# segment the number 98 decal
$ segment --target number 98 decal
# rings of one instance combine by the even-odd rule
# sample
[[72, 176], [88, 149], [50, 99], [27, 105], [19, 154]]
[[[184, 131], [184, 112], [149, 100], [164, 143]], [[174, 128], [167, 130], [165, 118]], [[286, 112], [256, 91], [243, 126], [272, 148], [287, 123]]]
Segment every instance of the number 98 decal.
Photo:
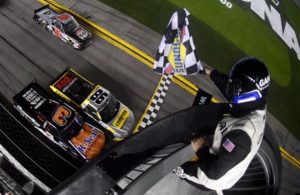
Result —
[[63, 106], [60, 106], [56, 111], [52, 118], [53, 121], [57, 124], [61, 126], [65, 126], [67, 122], [67, 120], [71, 115], [72, 111], [67, 108]]

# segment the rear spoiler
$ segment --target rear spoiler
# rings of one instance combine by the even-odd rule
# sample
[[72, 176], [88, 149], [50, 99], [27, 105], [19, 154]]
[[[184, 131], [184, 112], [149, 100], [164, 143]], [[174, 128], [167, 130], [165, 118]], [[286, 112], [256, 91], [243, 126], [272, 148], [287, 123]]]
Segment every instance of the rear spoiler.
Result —
[[49, 4], [46, 5], [38, 9], [34, 10], [34, 13], [36, 13], [44, 9], [49, 8], [50, 8], [49, 5]]

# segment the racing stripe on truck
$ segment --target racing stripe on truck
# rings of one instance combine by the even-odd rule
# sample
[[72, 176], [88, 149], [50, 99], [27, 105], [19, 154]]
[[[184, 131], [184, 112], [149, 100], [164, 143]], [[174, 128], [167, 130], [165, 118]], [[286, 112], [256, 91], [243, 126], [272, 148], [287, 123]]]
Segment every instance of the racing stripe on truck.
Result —
[[171, 82], [173, 75], [163, 75], [160, 79], [160, 80], [152, 97], [150, 100], [148, 105], [145, 110], [143, 115], [142, 116], [135, 129], [134, 128], [134, 133], [135, 133], [145, 128], [149, 125], [153, 123], [159, 111], [164, 99], [165, 99], [166, 93], [171, 83]]

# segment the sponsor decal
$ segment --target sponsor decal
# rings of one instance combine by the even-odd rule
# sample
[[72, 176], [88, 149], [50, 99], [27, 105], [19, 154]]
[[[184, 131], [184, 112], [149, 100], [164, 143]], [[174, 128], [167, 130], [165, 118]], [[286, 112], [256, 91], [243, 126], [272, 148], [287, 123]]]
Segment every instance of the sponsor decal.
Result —
[[226, 122], [225, 121], [221, 121], [219, 124], [219, 127], [222, 132], [222, 128], [223, 130], [226, 126]]
[[290, 49], [294, 50], [297, 55], [298, 60], [300, 61], [300, 48], [298, 40], [296, 34], [295, 30], [292, 27], [287, 21], [283, 22], [280, 14], [271, 4], [269, 7], [265, 0], [240, 0], [244, 2], [250, 3], [250, 7], [252, 11], [258, 15], [263, 21], [268, 21], [270, 24], [273, 30], [284, 42]]
[[87, 38], [88, 34], [85, 30], [81, 29], [77, 29], [79, 30], [76, 30], [76, 36], [83, 40], [85, 40]]
[[259, 84], [256, 84], [256, 85], [260, 91], [261, 91], [267, 88], [270, 84], [270, 75], [268, 75], [268, 76], [262, 79], [257, 83]]
[[64, 90], [65, 87], [73, 81], [75, 80], [75, 79], [74, 75], [70, 74], [67, 74], [57, 82], [55, 86], [58, 90]]
[[202, 105], [206, 104], [207, 100], [207, 97], [202, 96], [201, 98], [200, 96], [199, 105]]
[[228, 130], [228, 127], [225, 126], [227, 126], [225, 121], [221, 121], [219, 124], [219, 129], [221, 130], [219, 130], [222, 135]]
[[29, 103], [30, 103], [31, 106], [34, 106], [34, 109], [38, 109], [46, 100], [46, 98], [45, 98], [39, 94], [38, 93], [38, 92], [31, 88], [28, 91], [22, 95], [23, 98]]
[[54, 28], [54, 32], [56, 37], [61, 38], [62, 34], [61, 32], [58, 28]]
[[184, 64], [185, 59], [186, 55], [186, 49], [184, 45], [183, 45], [181, 41], [185, 34], [185, 27], [186, 29], [185, 25], [180, 32], [179, 29], [176, 36], [174, 39], [169, 56], [168, 57], [174, 71], [174, 73], [185, 74], [186, 74], [186, 70]]
[[193, 105], [193, 106], [198, 105], [202, 105], [209, 104], [211, 102], [212, 98], [212, 96], [206, 92], [200, 89], [199, 89], [194, 100]]
[[90, 145], [96, 137], [97, 133], [98, 132], [93, 131], [93, 132], [88, 138], [84, 138], [84, 142], [85, 144]]
[[81, 144], [78, 146], [77, 147], [78, 151], [79, 151], [84, 154], [87, 149], [87, 147]]
[[70, 19], [72, 17], [68, 14], [61, 14], [63, 15], [59, 15], [57, 18], [61, 21], [66, 21]]
[[71, 115], [72, 114], [71, 110], [70, 110], [64, 106], [59, 106], [52, 118], [53, 121], [60, 126], [65, 126], [67, 122], [67, 120]]
[[83, 140], [77, 147], [77, 148], [80, 152], [84, 154], [87, 150], [89, 147], [94, 141], [97, 137], [97, 133], [94, 129], [91, 134], [87, 137], [83, 138]]
[[270, 84], [270, 75], [269, 75], [266, 77], [262, 79], [257, 82], [251, 77], [247, 75], [246, 74], [246, 78], [247, 78], [253, 83], [254, 83], [259, 90], [262, 91], [267, 88]]
[[113, 125], [119, 128], [121, 128], [128, 117], [129, 113], [126, 109], [123, 109], [120, 113], [118, 117], [115, 121]]

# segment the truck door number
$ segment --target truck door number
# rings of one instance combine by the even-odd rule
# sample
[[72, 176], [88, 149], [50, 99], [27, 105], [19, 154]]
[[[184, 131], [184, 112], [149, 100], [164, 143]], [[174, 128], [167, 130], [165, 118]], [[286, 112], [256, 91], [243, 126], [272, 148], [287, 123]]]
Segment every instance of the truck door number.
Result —
[[64, 106], [60, 106], [56, 111], [54, 115], [53, 116], [52, 120], [59, 125], [62, 126], [66, 125], [67, 121], [67, 117], [68, 119], [71, 115], [71, 111], [65, 107]]

